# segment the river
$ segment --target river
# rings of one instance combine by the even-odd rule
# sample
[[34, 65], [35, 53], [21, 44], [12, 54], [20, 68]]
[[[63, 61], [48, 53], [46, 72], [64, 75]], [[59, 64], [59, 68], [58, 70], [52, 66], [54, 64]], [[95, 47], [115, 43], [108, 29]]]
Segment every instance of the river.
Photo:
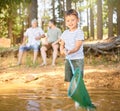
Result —
[[[42, 87], [42, 84], [41, 87], [34, 88], [28, 89], [27, 88], [23, 89], [17, 88], [13, 90], [9, 90], [4, 92], [0, 91], [0, 111], [86, 111], [83, 109], [76, 110], [73, 102], [67, 95], [67, 91], [63, 88], [52, 88], [52, 86], [47, 88]], [[93, 88], [88, 88], [88, 91], [90, 96], [93, 103], [97, 108], [96, 111], [120, 111], [120, 90], [111, 89], [103, 88], [97, 88], [99, 89]]]

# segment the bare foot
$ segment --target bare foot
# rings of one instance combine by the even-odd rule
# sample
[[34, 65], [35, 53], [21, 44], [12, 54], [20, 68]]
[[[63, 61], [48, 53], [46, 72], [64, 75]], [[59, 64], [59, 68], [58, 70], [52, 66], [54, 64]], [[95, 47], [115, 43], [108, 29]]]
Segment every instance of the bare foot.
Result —
[[43, 63], [39, 66], [43, 67], [41, 66], [46, 66], [48, 64], [45, 63]]

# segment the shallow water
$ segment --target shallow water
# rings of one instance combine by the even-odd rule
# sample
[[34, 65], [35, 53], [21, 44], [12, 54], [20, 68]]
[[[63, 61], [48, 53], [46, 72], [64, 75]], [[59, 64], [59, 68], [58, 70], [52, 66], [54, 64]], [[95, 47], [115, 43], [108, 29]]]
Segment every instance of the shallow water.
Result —
[[[75, 111], [74, 103], [71, 99], [67, 97], [67, 93], [65, 89], [55, 88], [45, 88], [47, 89], [39, 88], [32, 88], [30, 89], [16, 89], [12, 91], [5, 91], [4, 93], [0, 93], [0, 111]], [[101, 89], [89, 88], [89, 91], [88, 89], [91, 98], [93, 102], [97, 108], [96, 111], [120, 111], [120, 90], [105, 89]], [[84, 111], [86, 110], [80, 109], [76, 111], [80, 111]]]

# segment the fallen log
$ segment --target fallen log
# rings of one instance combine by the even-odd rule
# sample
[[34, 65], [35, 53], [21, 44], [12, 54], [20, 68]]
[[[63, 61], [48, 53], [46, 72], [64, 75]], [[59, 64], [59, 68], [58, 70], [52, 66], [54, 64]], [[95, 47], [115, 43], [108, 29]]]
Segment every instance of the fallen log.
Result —
[[6, 57], [11, 55], [9, 54], [14, 54], [15, 58], [18, 52], [18, 47], [12, 47], [10, 48], [1, 48], [0, 51], [0, 57]]
[[[120, 55], [120, 36], [116, 37], [112, 37], [104, 40], [96, 41], [91, 41], [91, 42], [89, 41], [85, 41], [84, 44], [84, 50], [85, 54], [92, 53], [94, 55], [104, 54], [113, 55]], [[18, 47], [14, 48], [8, 48], [4, 50], [0, 50], [0, 57], [2, 57], [10, 55], [10, 53], [14, 54], [15, 57], [17, 57], [18, 51]], [[47, 54], [50, 56], [53, 54], [51, 52]]]
[[85, 54], [88, 54], [90, 52], [94, 52], [94, 54], [116, 54], [120, 53], [120, 36], [116, 37], [114, 37], [107, 39], [99, 41], [85, 42], [84, 41], [84, 46]]

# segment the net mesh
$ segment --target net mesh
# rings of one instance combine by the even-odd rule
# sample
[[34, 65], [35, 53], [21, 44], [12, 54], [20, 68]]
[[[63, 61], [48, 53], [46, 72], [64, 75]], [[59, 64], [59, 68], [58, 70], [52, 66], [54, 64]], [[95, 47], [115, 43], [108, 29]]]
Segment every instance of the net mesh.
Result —
[[75, 71], [74, 75], [70, 83], [70, 85], [68, 91], [68, 96], [70, 96], [74, 101], [78, 102], [81, 107], [88, 108], [88, 107], [91, 108], [95, 108], [95, 107], [92, 103], [90, 99], [89, 95], [87, 91], [82, 77], [82, 73], [78, 67]]

